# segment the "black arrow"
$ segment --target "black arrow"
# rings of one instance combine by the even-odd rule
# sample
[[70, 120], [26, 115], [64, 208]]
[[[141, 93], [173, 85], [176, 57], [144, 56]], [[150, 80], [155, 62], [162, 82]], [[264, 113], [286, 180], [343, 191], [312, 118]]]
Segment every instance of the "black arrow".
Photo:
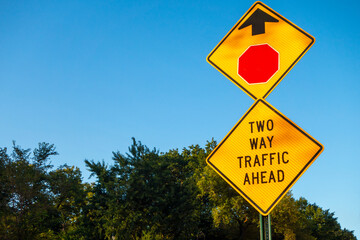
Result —
[[239, 30], [249, 26], [252, 25], [252, 36], [265, 33], [265, 22], [279, 22], [279, 20], [266, 13], [259, 9], [257, 9], [238, 29]]

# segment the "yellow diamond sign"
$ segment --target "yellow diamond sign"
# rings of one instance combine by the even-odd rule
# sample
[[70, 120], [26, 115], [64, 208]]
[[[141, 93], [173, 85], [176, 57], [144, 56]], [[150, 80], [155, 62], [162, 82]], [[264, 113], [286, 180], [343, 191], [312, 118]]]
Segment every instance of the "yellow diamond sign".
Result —
[[277, 85], [314, 43], [315, 39], [310, 35], [288, 20], [261, 2], [256, 2], [236, 24], [207, 57], [207, 61], [255, 100], [261, 98], [265, 99]]
[[263, 215], [268, 215], [275, 206], [320, 154], [323, 150], [323, 146], [312, 137], [264, 100], [259, 99], [252, 106], [208, 157], [207, 162], [212, 168]]

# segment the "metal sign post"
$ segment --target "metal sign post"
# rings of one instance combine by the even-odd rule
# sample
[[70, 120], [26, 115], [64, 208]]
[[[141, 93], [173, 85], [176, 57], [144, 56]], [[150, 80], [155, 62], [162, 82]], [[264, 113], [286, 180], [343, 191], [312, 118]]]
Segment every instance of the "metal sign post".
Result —
[[260, 240], [272, 240], [271, 233], [271, 219], [270, 214], [266, 216], [259, 214], [260, 218]]

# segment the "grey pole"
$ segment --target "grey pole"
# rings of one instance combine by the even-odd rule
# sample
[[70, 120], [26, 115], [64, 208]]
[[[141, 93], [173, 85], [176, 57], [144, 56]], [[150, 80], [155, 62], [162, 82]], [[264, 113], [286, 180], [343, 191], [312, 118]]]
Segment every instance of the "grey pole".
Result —
[[271, 240], [271, 220], [270, 213], [268, 216], [264, 216], [260, 214], [259, 213], [260, 219], [260, 240]]

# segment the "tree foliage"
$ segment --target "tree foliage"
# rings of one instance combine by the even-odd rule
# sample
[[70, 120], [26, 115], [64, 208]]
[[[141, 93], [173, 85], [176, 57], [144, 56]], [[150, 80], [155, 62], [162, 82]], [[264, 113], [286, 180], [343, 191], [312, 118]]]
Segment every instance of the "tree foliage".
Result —
[[[24, 149], [14, 143], [10, 154], [5, 147], [0, 149], [0, 239], [148, 239], [259, 239], [259, 213], [250, 205], [211, 169], [206, 164], [205, 159], [216, 146], [216, 142], [212, 140], [203, 148], [198, 145], [193, 145], [180, 151], [176, 149], [161, 154], [157, 149], [151, 149], [134, 139], [127, 153], [113, 152], [112, 164], [85, 159], [86, 166], [95, 180], [91, 183], [83, 182], [80, 170], [74, 166], [63, 165], [54, 170], [49, 158], [58, 154], [53, 144], [41, 143], [34, 150]], [[331, 239], [350, 240], [356, 239], [352, 231], [342, 229], [333, 213], [307, 201], [305, 198], [295, 199], [289, 192], [272, 212], [273, 239], [278, 240], [302, 239], [311, 240]]]

